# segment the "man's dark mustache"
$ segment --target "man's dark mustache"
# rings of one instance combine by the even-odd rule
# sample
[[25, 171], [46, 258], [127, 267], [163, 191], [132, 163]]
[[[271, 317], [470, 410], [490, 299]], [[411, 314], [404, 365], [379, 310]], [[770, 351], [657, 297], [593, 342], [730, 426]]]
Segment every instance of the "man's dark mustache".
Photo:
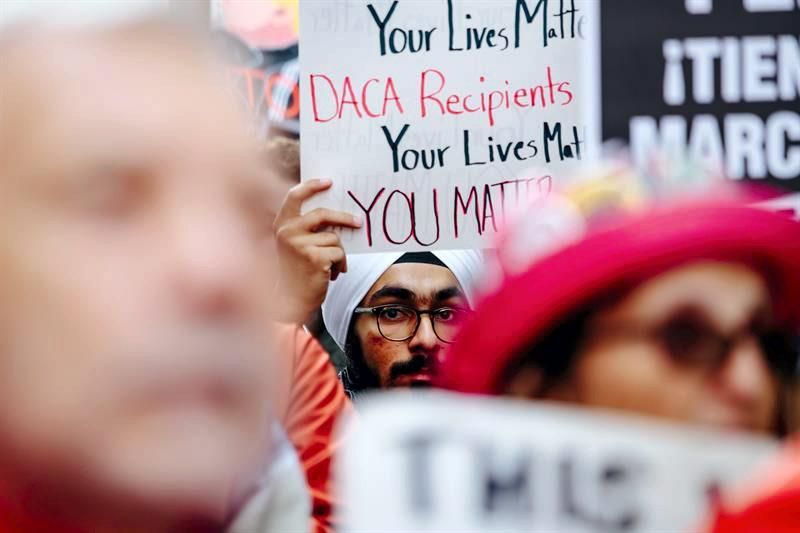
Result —
[[390, 369], [390, 379], [395, 379], [400, 376], [405, 375], [420, 373], [420, 372], [430, 370], [430, 361], [431, 357], [423, 354], [414, 354], [410, 360], [394, 363]]

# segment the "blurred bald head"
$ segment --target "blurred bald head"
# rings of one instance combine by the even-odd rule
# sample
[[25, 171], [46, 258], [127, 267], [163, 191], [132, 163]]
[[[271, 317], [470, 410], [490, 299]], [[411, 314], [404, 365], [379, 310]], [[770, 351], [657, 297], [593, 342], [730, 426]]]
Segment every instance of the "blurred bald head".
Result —
[[[188, 148], [209, 138], [244, 147], [247, 143], [236, 108], [227, 96], [222, 74], [207, 43], [183, 27], [154, 19], [115, 27], [77, 30], [65, 28], [44, 30], [26, 26], [7, 30], [0, 42], [4, 63], [4, 75], [0, 80], [0, 106], [1, 162], [5, 164], [12, 160], [22, 163], [21, 157], [32, 151], [54, 150], [68, 140], [78, 148], [85, 146], [77, 143], [99, 143], [98, 134], [101, 128], [108, 128], [101, 136], [115, 135], [101, 142], [116, 143], [115, 149], [126, 149], [124, 142], [137, 133], [128, 128], [156, 128], [171, 139], [164, 151], [175, 147]], [[192, 136], [204, 136], [196, 141], [186, 139]], [[26, 136], [32, 133], [38, 137], [32, 140]], [[70, 134], [64, 135], [64, 128], [70, 128]], [[194, 128], [190, 136], [186, 128]], [[126, 129], [117, 128], [124, 123]]]
[[0, 79], [0, 342], [0, 499], [11, 499], [31, 489], [56, 514], [79, 523], [132, 523], [152, 532], [183, 519], [220, 520], [257, 472], [258, 461], [265, 456], [268, 426], [269, 291], [274, 283], [269, 243], [272, 208], [276, 202], [262, 176], [262, 165], [208, 45], [185, 29], [157, 20], [88, 29], [46, 29], [29, 26], [6, 30], [0, 38], [4, 74]]

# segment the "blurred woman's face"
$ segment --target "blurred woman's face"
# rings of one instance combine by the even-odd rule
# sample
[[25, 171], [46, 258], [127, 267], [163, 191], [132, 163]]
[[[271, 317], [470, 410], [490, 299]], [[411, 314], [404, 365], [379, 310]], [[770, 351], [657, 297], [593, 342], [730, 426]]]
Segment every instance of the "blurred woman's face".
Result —
[[[746, 267], [728, 263], [698, 262], [662, 273], [639, 286], [617, 303], [595, 314], [588, 324], [584, 342], [579, 350], [570, 377], [547, 393], [548, 397], [594, 406], [623, 410], [672, 420], [725, 428], [764, 432], [774, 429], [778, 410], [779, 380], [768, 359], [776, 354], [770, 348], [778, 342], [771, 328], [770, 297], [762, 277]], [[525, 388], [512, 380], [510, 390], [520, 392]]]

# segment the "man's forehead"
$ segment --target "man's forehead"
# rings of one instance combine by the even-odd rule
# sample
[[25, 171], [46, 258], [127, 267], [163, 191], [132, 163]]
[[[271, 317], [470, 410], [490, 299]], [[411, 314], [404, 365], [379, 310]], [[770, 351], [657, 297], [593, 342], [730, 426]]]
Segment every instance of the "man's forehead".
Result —
[[[198, 54], [192, 55], [194, 41], [178, 36], [170, 36], [166, 28], [155, 24], [136, 24], [131, 28], [123, 26], [115, 29], [60, 29], [44, 28], [33, 25], [0, 32], [0, 50], [3, 56], [4, 80], [23, 80], [30, 82], [53, 81], [51, 76], [56, 77], [81, 79], [91, 74], [92, 70], [101, 70], [116, 62], [134, 61], [149, 69], [160, 62], [170, 61], [176, 69], [194, 59], [192, 67], [198, 66]], [[141, 56], [147, 56], [148, 60], [143, 62]]]
[[368, 297], [387, 287], [405, 289], [418, 298], [432, 298], [440, 291], [454, 287], [461, 289], [458, 280], [448, 268], [437, 265], [422, 263], [404, 263], [391, 265], [373, 285], [368, 293]]
[[[18, 133], [32, 128], [45, 137], [74, 136], [73, 142], [80, 141], [81, 132], [90, 137], [97, 129], [110, 137], [109, 142], [123, 143], [130, 137], [138, 135], [144, 140], [155, 131], [163, 133], [177, 147], [210, 142], [222, 149], [227, 144], [233, 148], [246, 142], [246, 137], [241, 131], [241, 116], [236, 115], [230, 94], [223, 89], [221, 72], [214, 71], [202, 52], [192, 48], [191, 41], [142, 30], [129, 35], [112, 31], [44, 34], [38, 43], [27, 38], [22, 42], [5, 45], [8, 53], [4, 58], [6, 68], [2, 88], [4, 103], [0, 102], [4, 145], [9, 149], [14, 140], [24, 142], [26, 137]], [[182, 130], [192, 135], [179, 135]], [[218, 135], [223, 130], [229, 135]]]

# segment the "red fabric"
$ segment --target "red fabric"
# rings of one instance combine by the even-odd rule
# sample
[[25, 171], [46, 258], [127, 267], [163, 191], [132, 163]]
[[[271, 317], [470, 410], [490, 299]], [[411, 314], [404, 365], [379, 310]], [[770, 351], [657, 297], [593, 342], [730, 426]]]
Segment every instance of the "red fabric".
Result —
[[282, 421], [289, 438], [296, 449], [305, 472], [312, 498], [312, 531], [323, 533], [331, 532], [335, 528], [334, 509], [337, 503], [333, 494], [331, 476], [331, 464], [333, 456], [340, 444], [334, 433], [335, 424], [343, 414], [352, 413], [352, 406], [330, 362], [328, 354], [314, 338], [300, 327], [282, 327], [280, 343], [282, 355], [293, 354], [293, 360], [288, 397]]
[[507, 278], [499, 290], [483, 299], [445, 356], [439, 377], [439, 386], [463, 392], [491, 394], [497, 392], [500, 376], [515, 355], [571, 311], [620, 283], [630, 283], [649, 274], [695, 260], [710, 259], [741, 261], [761, 268], [773, 286], [776, 303], [776, 314], [781, 320], [797, 324], [800, 320], [800, 229], [800, 223], [780, 215], [728, 200], [674, 206], [633, 217], [587, 235], [584, 239], [540, 260], [522, 274]]
[[725, 506], [717, 513], [711, 529], [711, 533], [794, 533], [800, 531], [800, 437], [795, 437], [794, 441], [785, 449], [781, 456], [752, 482], [747, 484], [745, 493], [737, 495], [735, 501]]
[[74, 528], [58, 523], [54, 521], [36, 517], [32, 513], [23, 511], [21, 505], [10, 502], [0, 498], [0, 533], [89, 533], [86, 530]]
[[739, 513], [721, 513], [717, 518], [712, 529], [712, 533], [797, 533], [800, 529], [800, 487], [779, 493], [756, 503]]

